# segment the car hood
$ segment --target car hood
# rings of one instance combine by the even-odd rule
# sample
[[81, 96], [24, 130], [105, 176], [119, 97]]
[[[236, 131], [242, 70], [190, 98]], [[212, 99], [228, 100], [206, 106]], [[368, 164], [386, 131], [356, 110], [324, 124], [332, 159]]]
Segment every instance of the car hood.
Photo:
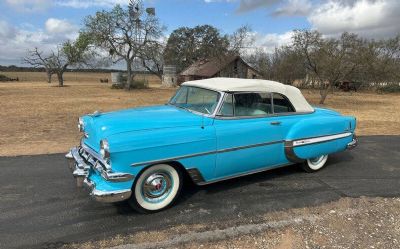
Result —
[[98, 149], [100, 140], [116, 134], [141, 130], [147, 130], [187, 126], [198, 126], [202, 125], [202, 116], [195, 114], [186, 110], [177, 108], [169, 105], [164, 105], [162, 106], [157, 106], [137, 108], [128, 109], [100, 114], [101, 115], [87, 115], [83, 117], [85, 132], [88, 137], [84, 141], [94, 149]]

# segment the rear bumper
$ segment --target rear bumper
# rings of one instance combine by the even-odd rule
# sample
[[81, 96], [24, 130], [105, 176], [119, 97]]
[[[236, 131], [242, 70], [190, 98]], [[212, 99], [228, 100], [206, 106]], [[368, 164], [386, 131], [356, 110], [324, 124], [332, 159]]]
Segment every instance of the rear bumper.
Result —
[[353, 138], [351, 142], [347, 144], [347, 149], [350, 150], [355, 148], [355, 146], [356, 148], [358, 144], [358, 140], [355, 134], [354, 133]]
[[113, 183], [117, 183], [130, 181], [134, 179], [134, 175], [127, 173], [120, 173], [114, 172], [105, 165], [94, 152], [83, 146], [72, 148], [69, 153], [64, 156], [69, 160], [69, 166], [76, 181], [78, 187], [86, 187], [90, 192], [90, 196], [94, 198], [96, 201], [109, 203], [112, 202], [117, 202], [129, 199], [132, 193], [130, 188], [117, 189], [113, 188], [110, 190], [97, 189], [95, 181], [91, 179], [93, 174], [99, 175], [98, 179], [103, 182], [112, 184]]

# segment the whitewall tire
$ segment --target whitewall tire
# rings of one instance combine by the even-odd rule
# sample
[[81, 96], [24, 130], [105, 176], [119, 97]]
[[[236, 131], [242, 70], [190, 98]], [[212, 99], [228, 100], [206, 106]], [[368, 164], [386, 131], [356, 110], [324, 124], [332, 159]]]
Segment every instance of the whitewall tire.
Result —
[[162, 210], [172, 205], [179, 195], [182, 185], [182, 179], [181, 172], [172, 166], [165, 164], [160, 164], [149, 167], [142, 172], [135, 181], [132, 190], [132, 195], [129, 201], [130, 206], [141, 213], [150, 213]]
[[307, 159], [302, 165], [302, 166], [305, 171], [310, 173], [315, 172], [323, 168], [326, 164], [328, 157], [328, 155], [321, 155], [321, 156], [313, 158]]

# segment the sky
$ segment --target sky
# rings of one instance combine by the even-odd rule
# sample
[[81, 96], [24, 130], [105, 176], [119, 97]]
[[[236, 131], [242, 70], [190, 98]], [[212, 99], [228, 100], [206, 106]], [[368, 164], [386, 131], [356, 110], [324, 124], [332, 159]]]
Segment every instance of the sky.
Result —
[[[337, 36], [346, 31], [356, 33], [363, 37], [374, 39], [390, 38], [400, 33], [400, 0], [272, 0], [144, 0], [144, 7], [156, 7], [156, 13], [162, 24], [167, 27], [165, 36], [175, 29], [182, 26], [193, 27], [197, 25], [208, 24], [215, 26], [223, 34], [231, 33], [241, 26], [248, 25], [252, 28], [255, 39], [255, 46], [272, 52], [275, 47], [290, 43], [293, 30], [298, 29], [310, 29], [317, 30], [326, 36]], [[130, 0], [0, 0], [0, 8], [2, 12], [0, 16], [0, 65], [22, 65], [22, 58], [28, 50], [37, 47], [45, 51], [49, 51], [64, 41], [75, 39], [85, 17], [103, 9], [109, 10], [116, 4], [127, 5]]]

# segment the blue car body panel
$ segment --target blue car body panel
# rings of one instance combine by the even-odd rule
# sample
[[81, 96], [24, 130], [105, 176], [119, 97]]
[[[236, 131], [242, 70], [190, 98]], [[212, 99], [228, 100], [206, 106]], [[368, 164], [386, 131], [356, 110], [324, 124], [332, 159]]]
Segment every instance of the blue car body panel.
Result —
[[[318, 108], [312, 113], [304, 113], [274, 115], [263, 117], [244, 118], [234, 119], [204, 116], [172, 106], [166, 105], [150, 107], [129, 109], [115, 112], [105, 113], [98, 116], [88, 115], [83, 117], [87, 137], [81, 141], [99, 154], [100, 148], [100, 139], [107, 139], [110, 149], [110, 165], [115, 172], [123, 172], [138, 176], [143, 169], [154, 164], [177, 162], [186, 169], [190, 175], [194, 173], [200, 176], [199, 185], [259, 170], [298, 162], [292, 159], [294, 154], [298, 161], [344, 150], [352, 140], [356, 124], [355, 118], [341, 115], [334, 111]], [[96, 170], [91, 170], [89, 177], [96, 185], [97, 189], [106, 190], [131, 189], [134, 179], [123, 182], [107, 182]], [[288, 144], [298, 140], [333, 135], [335, 134], [348, 134], [348, 136], [330, 141], [299, 146], [293, 146], [288, 149]], [[288, 155], [288, 151], [292, 153], [292, 157]]]

